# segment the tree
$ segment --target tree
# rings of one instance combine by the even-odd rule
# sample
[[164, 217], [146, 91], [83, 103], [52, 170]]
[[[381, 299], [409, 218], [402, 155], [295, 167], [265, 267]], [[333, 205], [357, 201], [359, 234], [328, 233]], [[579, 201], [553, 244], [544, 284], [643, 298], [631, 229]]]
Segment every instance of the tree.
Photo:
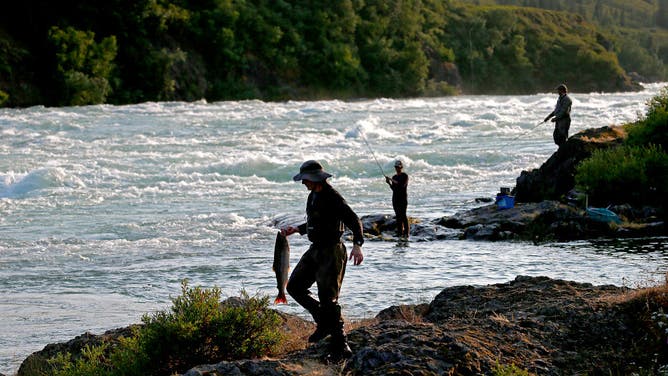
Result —
[[656, 25], [664, 28], [668, 28], [668, 0], [658, 0], [658, 8], [656, 14]]
[[109, 80], [114, 66], [113, 62], [117, 52], [116, 40], [114, 36], [106, 37], [97, 44], [94, 39], [95, 34], [91, 31], [82, 31], [69, 27], [64, 30], [54, 26], [49, 31], [49, 40], [54, 48], [56, 61], [56, 76], [63, 88], [64, 96], [61, 104], [68, 105], [80, 105], [104, 103], [111, 90]]

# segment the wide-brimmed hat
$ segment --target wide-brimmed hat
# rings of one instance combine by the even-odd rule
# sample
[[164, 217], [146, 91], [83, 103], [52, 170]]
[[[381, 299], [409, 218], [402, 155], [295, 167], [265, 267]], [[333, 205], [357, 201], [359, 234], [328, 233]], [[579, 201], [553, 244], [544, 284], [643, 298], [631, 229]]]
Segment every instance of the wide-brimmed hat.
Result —
[[314, 160], [309, 160], [300, 165], [300, 172], [292, 178], [294, 181], [307, 180], [315, 182], [320, 182], [324, 181], [332, 176], [332, 175], [324, 171], [322, 165], [318, 162]]

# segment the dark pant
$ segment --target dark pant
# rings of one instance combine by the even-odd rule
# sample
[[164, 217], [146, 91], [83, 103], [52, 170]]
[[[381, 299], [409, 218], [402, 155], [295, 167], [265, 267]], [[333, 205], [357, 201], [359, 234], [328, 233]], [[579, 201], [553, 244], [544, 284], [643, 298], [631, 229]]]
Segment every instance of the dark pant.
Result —
[[[343, 319], [338, 299], [345, 271], [347, 260], [347, 252], [344, 244], [340, 242], [336, 244], [323, 246], [312, 244], [295, 267], [288, 281], [287, 290], [290, 295], [313, 316], [316, 323], [332, 329], [332, 338], [342, 338], [345, 334], [343, 330]], [[317, 284], [319, 300], [314, 299], [309, 290], [313, 283]]]
[[571, 121], [570, 117], [566, 117], [558, 120], [555, 123], [555, 128], [553, 134], [553, 138], [556, 145], [560, 146], [565, 143], [568, 137], [568, 133]]
[[397, 235], [408, 237], [409, 233], [409, 225], [407, 215], [407, 202], [403, 201], [397, 201], [393, 200], [393, 206], [395, 214], [395, 218], [397, 223]]

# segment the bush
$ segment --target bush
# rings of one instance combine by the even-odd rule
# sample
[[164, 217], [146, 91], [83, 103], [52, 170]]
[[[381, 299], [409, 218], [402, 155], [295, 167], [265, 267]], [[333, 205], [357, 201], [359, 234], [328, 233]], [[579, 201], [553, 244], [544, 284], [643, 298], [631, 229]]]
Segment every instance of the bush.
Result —
[[590, 203], [599, 206], [625, 203], [645, 205], [657, 205], [665, 207], [665, 198], [668, 193], [668, 156], [660, 146], [649, 145], [647, 146], [623, 146], [613, 149], [595, 151], [589, 159], [585, 160], [577, 167], [575, 179], [577, 188], [586, 191], [590, 196]]
[[81, 352], [81, 356], [73, 360], [71, 358], [71, 354], [67, 353], [60, 353], [49, 361], [59, 370], [54, 375], [81, 376], [106, 375], [108, 370], [104, 360], [107, 349], [107, 345], [93, 346], [86, 345]]
[[53, 26], [49, 31], [49, 40], [55, 52], [56, 59], [55, 76], [62, 86], [61, 90], [63, 94], [62, 105], [80, 105], [105, 103], [107, 97], [111, 91], [111, 87], [109, 83], [114, 66], [113, 62], [117, 53], [117, 45], [116, 38], [112, 36], [105, 38], [99, 42], [95, 42], [95, 34], [91, 31], [82, 31], [69, 27], [63, 29]]
[[505, 365], [497, 364], [492, 371], [494, 376], [528, 376], [533, 375], [526, 370], [520, 368], [513, 364], [511, 365]]
[[69, 354], [61, 354], [50, 361], [54, 368], [53, 375], [64, 376], [93, 375], [163, 375], [183, 372], [197, 365], [236, 359], [258, 357], [276, 351], [283, 338], [279, 330], [280, 319], [277, 313], [268, 309], [269, 297], [250, 297], [243, 291], [239, 303], [220, 305], [220, 289], [189, 288], [185, 280], [182, 284], [182, 295], [173, 299], [171, 310], [144, 316], [142, 320], [144, 325], [137, 329], [133, 337], [121, 339], [116, 347], [104, 345], [84, 348], [80, 356], [73, 357]]
[[651, 99], [648, 103], [648, 109], [645, 118], [627, 127], [629, 135], [627, 143], [631, 145], [637, 145], [656, 144], [661, 146], [664, 150], [668, 150], [668, 88], [664, 88], [660, 94]]
[[65, 96], [69, 98], [69, 105], [75, 106], [104, 103], [107, 96], [111, 91], [110, 86], [106, 78], [96, 77], [90, 77], [84, 73], [77, 71], [69, 71], [64, 73], [64, 77]]

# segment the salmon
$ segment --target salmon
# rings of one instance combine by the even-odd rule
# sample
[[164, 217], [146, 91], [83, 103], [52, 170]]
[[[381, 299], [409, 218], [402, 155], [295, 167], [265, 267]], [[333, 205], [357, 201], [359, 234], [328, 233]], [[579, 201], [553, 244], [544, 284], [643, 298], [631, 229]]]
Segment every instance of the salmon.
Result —
[[289, 263], [290, 261], [290, 250], [288, 241], [286, 236], [282, 235], [280, 231], [277, 233], [274, 252], [273, 269], [276, 275], [278, 294], [274, 301], [275, 305], [280, 303], [287, 304], [286, 292], [286, 288], [288, 280], [288, 275], [290, 267]]

